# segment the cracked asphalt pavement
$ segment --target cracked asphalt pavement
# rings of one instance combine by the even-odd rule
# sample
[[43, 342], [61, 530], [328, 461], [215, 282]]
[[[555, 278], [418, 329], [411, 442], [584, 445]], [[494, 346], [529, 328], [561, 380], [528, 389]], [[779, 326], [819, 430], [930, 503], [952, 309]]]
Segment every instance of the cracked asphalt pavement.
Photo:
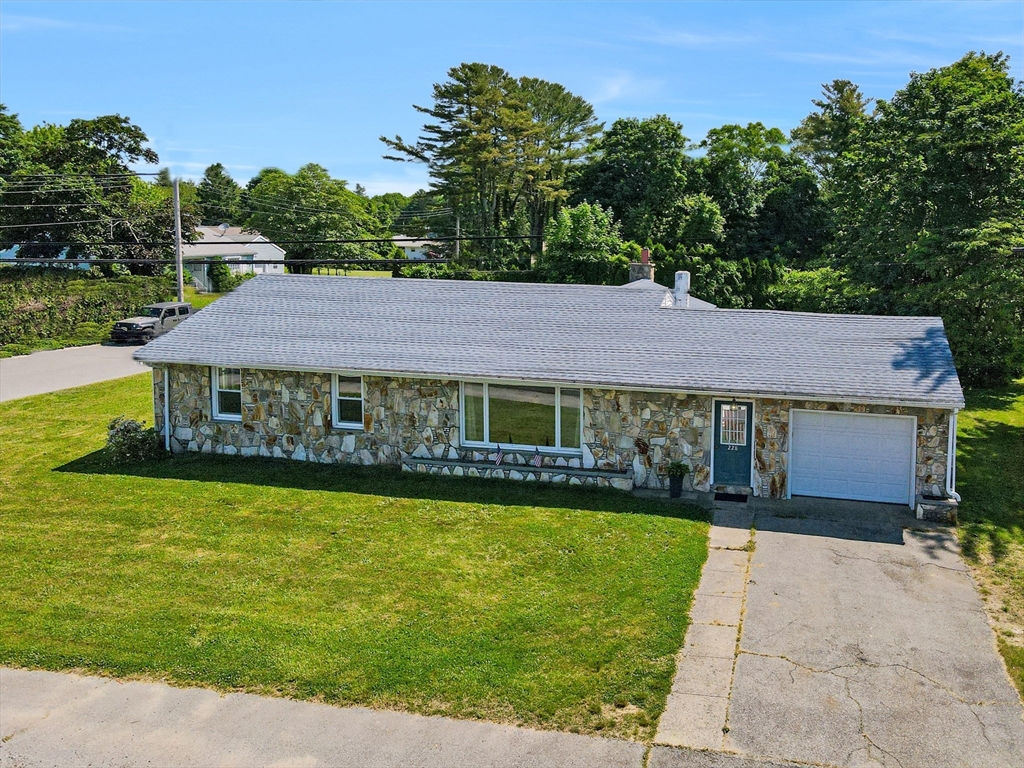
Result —
[[1024, 722], [1020, 700], [1008, 677], [971, 576], [959, 553], [953, 533], [940, 529], [912, 530], [916, 523], [905, 508], [815, 501], [829, 513], [779, 517], [759, 511], [738, 654], [731, 690], [724, 747], [727, 751], [817, 765], [911, 767], [969, 766], [975, 768], [1024, 765]]

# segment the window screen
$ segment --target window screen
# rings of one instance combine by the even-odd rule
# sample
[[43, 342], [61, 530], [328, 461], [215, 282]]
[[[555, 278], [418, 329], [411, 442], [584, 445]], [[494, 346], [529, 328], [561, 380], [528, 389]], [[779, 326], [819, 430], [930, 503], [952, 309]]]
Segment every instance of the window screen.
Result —
[[722, 404], [720, 415], [720, 444], [725, 445], [745, 446], [747, 442], [747, 417], [748, 405]]
[[217, 372], [217, 416], [241, 416], [241, 378], [240, 369], [234, 368], [219, 368]]
[[363, 421], [362, 390], [361, 377], [337, 376], [335, 380], [336, 414], [335, 425], [358, 425], [361, 429]]

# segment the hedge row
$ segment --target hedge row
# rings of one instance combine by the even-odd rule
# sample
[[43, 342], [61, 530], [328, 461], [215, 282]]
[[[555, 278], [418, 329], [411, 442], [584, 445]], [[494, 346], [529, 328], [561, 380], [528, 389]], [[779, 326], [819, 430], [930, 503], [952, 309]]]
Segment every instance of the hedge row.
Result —
[[174, 299], [173, 281], [165, 277], [124, 276], [111, 278], [97, 277], [83, 271], [67, 269], [0, 266], [0, 345], [46, 339], [74, 338], [82, 324], [106, 325], [123, 317], [137, 314], [141, 307], [150, 303]]

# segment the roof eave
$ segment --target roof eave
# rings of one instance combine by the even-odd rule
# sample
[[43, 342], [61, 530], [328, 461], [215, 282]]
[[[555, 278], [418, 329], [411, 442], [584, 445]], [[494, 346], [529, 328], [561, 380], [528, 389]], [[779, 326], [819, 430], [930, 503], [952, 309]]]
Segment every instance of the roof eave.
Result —
[[929, 408], [943, 410], [959, 410], [965, 407], [965, 401], [927, 401], [910, 398], [867, 398], [853, 394], [840, 395], [788, 390], [774, 391], [734, 391], [705, 387], [636, 385], [625, 381], [599, 381], [583, 379], [561, 379], [530, 377], [485, 377], [420, 370], [379, 370], [348, 368], [331, 368], [245, 362], [216, 362], [192, 360], [148, 360], [138, 355], [144, 348], [132, 355], [134, 359], [151, 367], [161, 365], [181, 365], [223, 367], [227, 366], [265, 370], [331, 374], [338, 373], [401, 378], [436, 378], [471, 381], [502, 381], [564, 385], [597, 389], [623, 389], [644, 392], [695, 394], [720, 398], [770, 399], [777, 400], [811, 400], [815, 401], [901, 407]]

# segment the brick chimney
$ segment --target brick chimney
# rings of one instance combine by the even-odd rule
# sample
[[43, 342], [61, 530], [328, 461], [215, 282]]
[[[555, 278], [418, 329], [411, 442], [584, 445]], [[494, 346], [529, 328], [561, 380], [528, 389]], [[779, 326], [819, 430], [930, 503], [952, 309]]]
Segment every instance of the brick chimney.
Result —
[[654, 280], [654, 265], [650, 263], [650, 253], [648, 248], [643, 248], [641, 252], [641, 261], [638, 263], [630, 263], [629, 272], [629, 282], [634, 282], [640, 280]]

